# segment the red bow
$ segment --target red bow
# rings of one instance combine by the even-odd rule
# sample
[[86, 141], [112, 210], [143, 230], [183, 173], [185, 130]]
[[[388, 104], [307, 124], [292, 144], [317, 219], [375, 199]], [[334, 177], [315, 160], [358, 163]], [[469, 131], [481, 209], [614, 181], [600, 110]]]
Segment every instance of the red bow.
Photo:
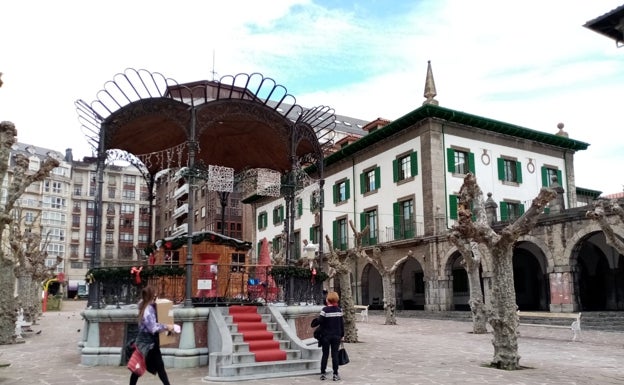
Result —
[[141, 279], [140, 274], [141, 272], [143, 267], [142, 266], [138, 268], [133, 266], [130, 272], [134, 277], [135, 281], [136, 284], [139, 285], [141, 284]]

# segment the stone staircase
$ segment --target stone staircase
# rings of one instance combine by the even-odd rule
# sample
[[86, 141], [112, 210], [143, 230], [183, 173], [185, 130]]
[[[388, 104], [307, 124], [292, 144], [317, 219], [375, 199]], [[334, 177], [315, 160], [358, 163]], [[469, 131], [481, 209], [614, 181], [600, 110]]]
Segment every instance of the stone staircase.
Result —
[[[620, 332], [624, 332], [624, 311], [590, 311], [586, 312], [582, 312], [581, 324], [582, 330], [590, 330]], [[399, 310], [397, 313], [397, 318], [405, 317], [429, 319], [450, 320], [472, 322], [471, 313], [468, 311], [438, 311], [440, 312], [417, 310]], [[553, 319], [548, 321], [554, 324], [559, 324], [563, 326], [569, 326], [572, 320], [564, 319], [559, 320]], [[373, 310], [375, 311], [369, 311], [369, 315], [384, 315], [383, 311]], [[531, 319], [528, 317], [522, 321], [530, 323]]]
[[[280, 313], [269, 306], [258, 306], [257, 311], [261, 314], [262, 322], [266, 324], [267, 330], [271, 332], [275, 341], [279, 341], [279, 348], [286, 353], [286, 360], [258, 362], [254, 353], [250, 351], [250, 343], [244, 341], [243, 333], [239, 332], [237, 324], [233, 322], [233, 316], [229, 314], [229, 308], [225, 307], [212, 309], [209, 324], [209, 345], [216, 346], [210, 348], [209, 365], [209, 376], [203, 379], [208, 381], [231, 382], [245, 380], [320, 374], [320, 349], [306, 345], [299, 339]], [[213, 341], [213, 339], [221, 339], [221, 341]], [[214, 349], [220, 345], [221, 349]]]

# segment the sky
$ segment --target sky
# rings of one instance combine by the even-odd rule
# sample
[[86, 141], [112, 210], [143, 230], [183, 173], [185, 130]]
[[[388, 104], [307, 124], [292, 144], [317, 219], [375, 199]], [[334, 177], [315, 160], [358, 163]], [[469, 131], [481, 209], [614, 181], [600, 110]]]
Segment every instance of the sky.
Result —
[[79, 123], [74, 102], [80, 99], [91, 103], [107, 81], [128, 68], [158, 72], [181, 83], [217, 78], [227, 75], [258, 72], [284, 86], [302, 107], [331, 106], [337, 114], [365, 120], [396, 119], [422, 106], [427, 63], [431, 61], [440, 106], [554, 134], [561, 122], [570, 138], [591, 144], [588, 149], [575, 154], [576, 186], [608, 193], [624, 191], [624, 172], [608, 173], [624, 163], [624, 136], [622, 132], [622, 94], [624, 90], [624, 49], [617, 48], [614, 41], [582, 26], [587, 22], [623, 4], [623, 0], [535, 0], [513, 1], [485, 0], [372, 0], [356, 1], [334, 0], [176, 0], [87, 1], [7, 0], [0, 7], [0, 70], [4, 84], [0, 90], [0, 121], [13, 121], [18, 131], [18, 141], [60, 151], [71, 147], [75, 160], [93, 154]]

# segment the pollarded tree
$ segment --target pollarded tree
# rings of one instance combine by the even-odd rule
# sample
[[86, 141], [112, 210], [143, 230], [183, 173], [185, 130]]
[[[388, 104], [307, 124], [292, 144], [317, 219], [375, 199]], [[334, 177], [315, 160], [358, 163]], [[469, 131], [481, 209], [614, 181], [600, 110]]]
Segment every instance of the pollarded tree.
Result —
[[326, 241], [328, 245], [329, 252], [328, 261], [328, 265], [334, 272], [334, 278], [338, 278], [340, 289], [340, 304], [343, 311], [345, 331], [344, 340], [350, 343], [358, 342], [358, 337], [356, 323], [356, 317], [353, 297], [351, 289], [351, 282], [350, 275], [353, 262], [358, 256], [353, 250], [338, 253], [333, 247], [333, 243], [326, 234]]
[[[462, 239], [466, 242], [476, 242], [485, 246], [492, 260], [492, 289], [491, 308], [487, 313], [488, 321], [493, 329], [493, 336], [494, 356], [490, 366], [508, 370], [520, 369], [517, 338], [517, 309], [513, 273], [513, 245], [519, 237], [526, 234], [536, 225], [538, 217], [549, 202], [556, 197], [556, 193], [553, 189], [542, 188], [528, 210], [520, 217], [497, 233], [490, 226], [483, 206], [483, 194], [473, 174], [469, 173], [465, 176], [463, 184], [460, 190], [458, 205], [458, 220], [451, 230], [451, 236], [457, 239]], [[473, 213], [477, 220], [472, 220]], [[474, 213], [470, 210], [473, 206]]]
[[620, 223], [624, 223], [624, 209], [618, 204], [617, 200], [599, 199], [593, 204], [593, 209], [588, 211], [586, 215], [597, 222], [605, 235], [607, 244], [616, 249], [618, 253], [624, 255], [624, 242], [615, 233], [611, 224], [608, 219], [608, 213], [614, 213], [615, 217]]
[[381, 276], [382, 280], [383, 294], [383, 300], [386, 325], [396, 325], [396, 298], [395, 279], [396, 271], [400, 265], [404, 263], [408, 256], [405, 256], [396, 261], [392, 266], [386, 267], [383, 262], [381, 256], [381, 250], [377, 247], [373, 247], [372, 257], [363, 252], [367, 259], [377, 270]]
[[34, 182], [41, 181], [48, 177], [51, 170], [58, 166], [59, 162], [52, 158], [46, 158], [37, 171], [33, 173], [28, 172], [29, 159], [22, 155], [17, 154], [13, 168], [13, 178], [7, 182], [11, 148], [16, 142], [17, 131], [13, 123], [5, 121], [0, 123], [0, 186], [8, 185], [6, 200], [0, 208], [0, 230], [2, 234], [2, 245], [0, 249], [0, 344], [11, 344], [14, 340], [14, 336], [16, 316], [16, 302], [14, 297], [15, 281], [14, 269], [16, 261], [5, 238], [4, 229], [13, 222], [12, 212], [18, 200], [22, 195], [27, 187]]
[[[58, 256], [56, 262], [53, 266], [46, 266], [47, 248], [49, 241], [49, 233], [42, 236], [43, 226], [37, 230], [27, 225], [21, 208], [14, 208], [14, 221], [9, 227], [9, 245], [14, 258], [17, 262], [14, 269], [18, 282], [18, 305], [23, 309], [24, 319], [29, 322], [35, 323], [41, 311], [41, 299], [42, 284], [45, 280], [53, 277], [55, 269], [64, 260]], [[38, 218], [34, 217], [32, 223], [38, 223]]]
[[449, 238], [450, 242], [455, 245], [462, 256], [462, 265], [466, 271], [468, 279], [470, 293], [469, 304], [471, 310], [473, 323], [473, 334], [483, 334], [487, 333], [487, 329], [486, 324], [487, 320], [480, 279], [481, 253], [479, 246], [476, 242], [466, 242], [460, 238], [456, 238], [457, 234], [452, 232]]

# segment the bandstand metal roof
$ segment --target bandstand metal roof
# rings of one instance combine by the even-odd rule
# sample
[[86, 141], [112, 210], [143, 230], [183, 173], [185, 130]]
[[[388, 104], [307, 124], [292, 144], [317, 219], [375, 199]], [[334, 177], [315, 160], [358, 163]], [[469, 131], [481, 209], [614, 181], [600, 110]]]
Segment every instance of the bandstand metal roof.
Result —
[[127, 69], [106, 83], [93, 102], [76, 101], [76, 105], [83, 131], [92, 147], [100, 153], [110, 150], [122, 150], [137, 157], [151, 175], [165, 169], [189, 166], [189, 150], [195, 147], [194, 162], [232, 168], [238, 173], [248, 169], [265, 168], [285, 173], [292, 169], [293, 163], [322, 165], [323, 146], [331, 144], [334, 135], [335, 117], [333, 110], [325, 106], [306, 109], [296, 104], [295, 98], [282, 86], [258, 73], [226, 76], [217, 81], [199, 81], [180, 85], [174, 80], [146, 70]]

